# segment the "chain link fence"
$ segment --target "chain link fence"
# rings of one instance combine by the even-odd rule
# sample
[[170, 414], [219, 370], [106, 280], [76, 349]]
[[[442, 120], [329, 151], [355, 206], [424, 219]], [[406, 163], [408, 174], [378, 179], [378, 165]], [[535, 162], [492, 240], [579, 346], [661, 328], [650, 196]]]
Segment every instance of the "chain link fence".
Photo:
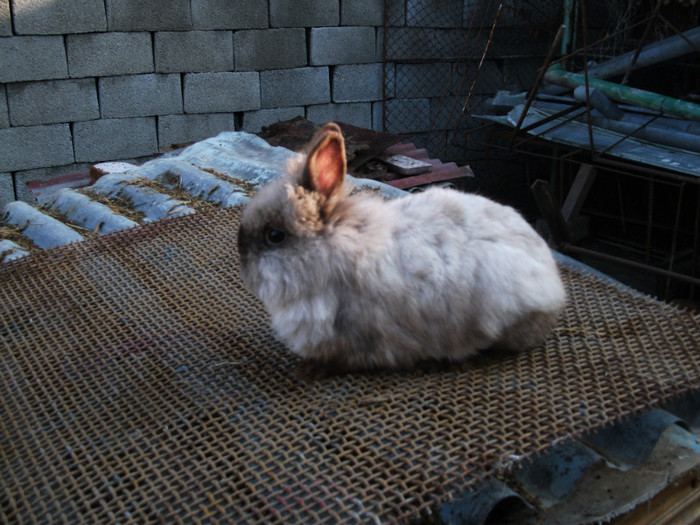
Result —
[[473, 134], [484, 122], [473, 116], [487, 111], [486, 99], [502, 89], [521, 91], [532, 85], [562, 19], [562, 2], [558, 0], [515, 0], [509, 3], [490, 0], [385, 0], [385, 11], [383, 129], [389, 132], [409, 134], [416, 144], [427, 148], [432, 156], [464, 162], [467, 150], [478, 145]]
[[[691, 7], [693, 0], [660, 1], [656, 0], [590, 0], [583, 2], [560, 0], [385, 0], [383, 52], [383, 127], [385, 131], [410, 135], [412, 141], [443, 160], [473, 163], [483, 157], [483, 121], [476, 116], [488, 112], [487, 100], [500, 90], [527, 91], [533, 86], [560, 25], [568, 20], [569, 33], [556, 53], [556, 59], [564, 58], [569, 67], [581, 69], [585, 60], [601, 61], [636, 48], [641, 40], [651, 42], [697, 25], [699, 14]], [[693, 89], [692, 82], [683, 81], [684, 89]]]

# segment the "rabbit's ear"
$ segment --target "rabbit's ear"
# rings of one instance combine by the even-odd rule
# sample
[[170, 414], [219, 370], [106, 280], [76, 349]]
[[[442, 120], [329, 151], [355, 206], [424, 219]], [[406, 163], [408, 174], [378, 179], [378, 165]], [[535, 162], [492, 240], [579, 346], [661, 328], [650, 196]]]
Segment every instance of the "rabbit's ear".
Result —
[[308, 155], [302, 177], [302, 185], [308, 189], [319, 193], [328, 199], [342, 188], [346, 171], [346, 156], [343, 136], [339, 127], [334, 123], [328, 123], [323, 127], [314, 140], [312, 148]]

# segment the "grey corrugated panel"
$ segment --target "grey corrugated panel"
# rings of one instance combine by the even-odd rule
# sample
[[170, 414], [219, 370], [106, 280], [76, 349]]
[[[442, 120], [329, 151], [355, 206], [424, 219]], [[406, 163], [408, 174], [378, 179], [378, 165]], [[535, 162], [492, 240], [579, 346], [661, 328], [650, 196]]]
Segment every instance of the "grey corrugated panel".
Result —
[[644, 464], [655, 447], [661, 435], [671, 426], [679, 422], [679, 418], [659, 408], [655, 408], [645, 413], [633, 416], [627, 420], [581, 437], [581, 441], [604, 457], [610, 462], [625, 470]]
[[249, 198], [248, 191], [243, 187], [244, 181], [238, 182], [223, 174], [216, 175], [198, 168], [191, 164], [176, 158], [157, 159], [135, 169], [130, 173], [149, 179], [157, 181], [167, 187], [175, 189], [181, 189], [192, 195], [224, 207], [229, 207], [244, 204]]
[[[681, 149], [651, 143], [592, 125], [592, 131], [594, 150], [599, 153], [604, 151], [609, 155], [631, 161], [638, 162], [689, 175], [700, 176], [700, 155]], [[561, 117], [541, 125], [537, 123], [550, 116], [547, 112], [537, 108], [530, 107], [522, 124], [523, 128], [533, 126], [527, 133], [542, 139], [579, 148], [589, 149], [591, 145], [588, 124], [571, 120], [569, 116]], [[515, 127], [525, 106], [517, 105], [505, 116], [483, 115], [478, 117], [511, 127]]]
[[88, 196], [71, 189], [64, 188], [54, 193], [46, 204], [48, 208], [58, 212], [72, 222], [91, 231], [102, 233], [107, 233], [132, 227], [137, 225], [137, 223], [115, 212], [105, 205], [94, 201]]
[[682, 419], [683, 423], [689, 428], [689, 430], [700, 437], [700, 389], [698, 391], [668, 403], [665, 408], [670, 412]]
[[[444, 505], [441, 514], [444, 522], [458, 525], [508, 522], [513, 523], [552, 525], [566, 524], [571, 525], [607, 522], [649, 501], [656, 495], [694, 471], [700, 472], [700, 436], [697, 432], [700, 421], [700, 392], [695, 392], [669, 403], [664, 409], [654, 408], [592, 434], [551, 447], [538, 456], [523, 463], [508, 477], [509, 481], [493, 485], [486, 483]], [[594, 442], [595, 450], [584, 442]], [[530, 502], [528, 507], [521, 502]]]
[[140, 180], [145, 180], [132, 173], [117, 173], [103, 176], [96, 183], [89, 187], [90, 190], [108, 197], [119, 197], [130, 202], [133, 209], [145, 213], [145, 221], [155, 221], [170, 217], [194, 213], [194, 209], [187, 206], [183, 201], [173, 198], [150, 187], [138, 184]]
[[27, 203], [20, 201], [16, 201], [6, 204], [4, 220], [19, 227], [23, 235], [32, 241], [37, 247], [45, 249], [82, 240], [83, 238], [80, 234], [60, 221], [43, 213]]
[[497, 479], [493, 479], [480, 484], [477, 489], [464, 494], [456, 498], [451, 502], [442, 506], [439, 517], [443, 523], [465, 525], [480, 525], [485, 523], [496, 507], [505, 503], [512, 505], [520, 512], [525, 509], [532, 509], [532, 506], [517, 493], [508, 486]]
[[541, 508], [549, 508], [566, 500], [573, 491], [582, 477], [591, 467], [597, 463], [605, 461], [602, 456], [578, 441], [570, 441], [560, 446], [555, 447], [532, 462], [526, 462], [514, 474], [515, 479], [528, 491], [530, 496], [536, 499]]
[[271, 146], [264, 140], [254, 135], [243, 132], [223, 132], [213, 138], [199, 142], [181, 151], [170, 155], [204, 170], [211, 170], [247, 182], [256, 188], [280, 176], [286, 169], [287, 163], [297, 158], [297, 154], [285, 148]]
[[612, 467], [607, 463], [596, 464], [584, 474], [578, 482], [576, 489], [563, 503], [543, 514], [543, 524], [573, 523], [597, 523], [607, 521], [624, 514], [641, 505], [645, 505], [655, 496], [692, 473], [700, 471], [700, 447], [697, 436], [677, 425], [671, 425], [661, 435], [648, 459], [641, 465], [625, 471]]
[[[242, 132], [223, 132], [217, 136], [197, 143], [185, 149], [148, 162], [140, 166], [134, 165], [130, 168], [122, 163], [117, 164], [118, 172], [105, 174], [86, 190], [111, 198], [118, 197], [127, 201], [134, 210], [145, 214], [144, 223], [191, 213], [196, 211], [186, 203], [147, 185], [150, 180], [167, 187], [183, 191], [193, 197], [199, 197], [224, 207], [246, 203], [252, 191], [284, 173], [298, 155], [284, 148], [271, 146], [257, 136]], [[72, 190], [60, 189], [43, 197], [44, 205], [59, 212], [69, 220], [89, 230], [104, 233], [133, 226], [135, 222], [92, 200], [86, 195]], [[76, 232], [52, 217], [50, 221], [39, 221], [26, 231], [27, 237], [33, 239], [36, 235], [49, 237], [56, 235], [54, 231], [64, 231], [68, 242], [79, 240]], [[397, 197], [405, 194], [400, 190], [369, 179], [358, 179], [348, 176], [349, 180], [359, 189], [367, 188], [380, 190], [386, 197]], [[41, 248], [57, 245], [47, 240], [36, 244]], [[28, 205], [22, 204], [13, 205], [15, 210], [25, 210]], [[15, 251], [15, 257], [25, 255], [27, 251]], [[39, 231], [35, 227], [41, 224], [48, 224]], [[27, 220], [18, 218], [21, 227]], [[107, 168], [110, 164], [104, 163], [100, 166]], [[20, 213], [14, 210], [13, 217]]]
[[22, 257], [30, 252], [25, 250], [20, 246], [12, 241], [7, 239], [2, 239], [4, 240], [0, 240], [0, 255], [2, 262], [8, 262], [15, 259]]

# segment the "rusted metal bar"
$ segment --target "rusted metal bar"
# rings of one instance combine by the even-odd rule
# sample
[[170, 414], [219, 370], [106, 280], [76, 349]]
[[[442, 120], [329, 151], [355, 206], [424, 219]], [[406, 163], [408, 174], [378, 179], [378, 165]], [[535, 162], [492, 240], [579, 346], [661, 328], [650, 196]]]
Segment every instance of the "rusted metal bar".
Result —
[[622, 85], [627, 85], [630, 75], [634, 69], [641, 52], [647, 39], [654, 22], [657, 18], [658, 13], [663, 0], [657, 0], [653, 15], [650, 18], [645, 28], [635, 52], [630, 62], [620, 83]]
[[[581, 109], [581, 105], [577, 105], [540, 120], [522, 129], [521, 131], [525, 132], [550, 122], [577, 109]], [[573, 120], [579, 116], [577, 115], [573, 115], [565, 120], [557, 123], [553, 126], [547, 129], [546, 131], [551, 131]], [[516, 144], [516, 148], [536, 139], [540, 136], [538, 135], [533, 135], [524, 138]], [[509, 143], [507, 149], [512, 149], [512, 144]]]
[[650, 262], [651, 250], [651, 239], [653, 223], [653, 215], [654, 193], [654, 179], [653, 177], [649, 179], [648, 202], [648, 208], [646, 228], [645, 261], [647, 264]]
[[[674, 222], [674, 226], [672, 230], [672, 240], [669, 258], [668, 270], [672, 271], [676, 256], [676, 250], [681, 216], [682, 202], [685, 185], [684, 183], [679, 186], [678, 199], [676, 209], [676, 213]], [[664, 297], [668, 297], [670, 285], [670, 279], [667, 277], [665, 289]]]
[[647, 122], [643, 123], [637, 128], [628, 133], [624, 134], [623, 137], [605, 149], [601, 152], [596, 154], [596, 152], [592, 150], [592, 154], [596, 159], [601, 156], [615, 148], [619, 144], [631, 137], [661, 116], [658, 114], [649, 119]]
[[670, 28], [693, 49], [696, 53], [700, 54], [700, 48], [689, 36], [690, 33], [697, 32], [699, 28], [695, 28], [695, 29], [684, 32], [679, 31], [669, 20], [659, 13], [658, 18], [663, 21], [666, 26]]
[[[548, 116], [520, 129], [521, 132], [526, 132], [555, 120], [559, 118], [575, 111], [579, 109], [583, 108], [583, 104], [575, 104], [567, 108], [566, 108]], [[575, 115], [571, 117], [565, 122], [569, 122], [579, 117], [579, 115]], [[556, 128], [548, 128], [548, 130], [554, 129]]]
[[[694, 223], [693, 244], [693, 254], [691, 264], [691, 273], [694, 278], [697, 274], [698, 270], [698, 258], [700, 250], [700, 185], [699, 185], [696, 192], [697, 196], [696, 205], [696, 211]], [[695, 288], [692, 288], [690, 295], [691, 299], [695, 299]]]
[[551, 62], [562, 38], [565, 27], [565, 25], [561, 24], [555, 36], [554, 40], [543, 65], [539, 72], [534, 84], [529, 93], [523, 110], [517, 123], [512, 133], [509, 145], [511, 147], [516, 137], [519, 132], [528, 110]]
[[624, 202], [622, 194], [622, 187], [621, 182], [619, 176], [615, 177], [618, 197], [619, 215], [620, 223], [621, 221], [622, 232], [626, 234], [627, 232], [627, 220], [625, 210]]
[[692, 284], [697, 286], [700, 285], [700, 279], [698, 278], [659, 268], [651, 265], [630, 260], [581, 247], [568, 243], [564, 243], [559, 247], [562, 252], [580, 256], [586, 256], [602, 260], [635, 269], [671, 278], [683, 282]]
[[590, 150], [595, 157], [595, 147], [593, 133], [590, 93], [587, 48], [587, 25], [586, 18], [585, 1], [581, 1], [580, 6], [582, 22], [583, 46], [584, 70], [584, 77], [586, 113], [587, 129], [588, 131]]

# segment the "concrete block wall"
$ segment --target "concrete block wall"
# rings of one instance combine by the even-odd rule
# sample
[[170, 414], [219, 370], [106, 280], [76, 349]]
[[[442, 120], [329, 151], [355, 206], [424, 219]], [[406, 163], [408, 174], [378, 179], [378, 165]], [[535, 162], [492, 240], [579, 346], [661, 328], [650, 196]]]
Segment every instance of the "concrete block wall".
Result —
[[164, 146], [201, 140], [225, 130], [239, 129], [254, 132], [276, 121], [301, 116], [317, 122], [335, 119], [366, 127], [382, 128], [375, 118], [382, 96], [381, 48], [384, 0], [151, 0], [0, 0], [0, 210], [10, 199], [32, 200], [26, 182], [82, 170], [97, 162], [116, 160], [138, 161], [158, 154]]

